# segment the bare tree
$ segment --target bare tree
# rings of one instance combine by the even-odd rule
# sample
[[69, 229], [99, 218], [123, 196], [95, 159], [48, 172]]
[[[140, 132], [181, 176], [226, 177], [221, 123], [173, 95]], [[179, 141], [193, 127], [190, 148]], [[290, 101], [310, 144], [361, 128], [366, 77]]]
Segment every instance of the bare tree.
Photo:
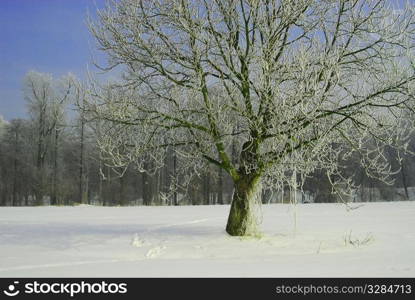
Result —
[[85, 103], [85, 99], [87, 96], [87, 88], [84, 86], [86, 85], [74, 76], [71, 78], [73, 85], [73, 91], [72, 95], [74, 103], [78, 109], [79, 114], [76, 127], [79, 131], [79, 165], [78, 188], [78, 198], [81, 203], [87, 203], [88, 187], [87, 176], [85, 159], [86, 135]]
[[[252, 235], [256, 233], [255, 203], [260, 202], [261, 184], [290, 184], [294, 170], [303, 178], [317, 168], [326, 170], [334, 190], [340, 193], [353, 183], [339, 171], [338, 161], [354, 152], [359, 152], [367, 172], [386, 179], [391, 170], [383, 154], [384, 145], [402, 145], [408, 135], [402, 126], [396, 126], [403, 112], [413, 108], [414, 56], [414, 7], [395, 8], [383, 0], [274, 0], [239, 1], [227, 0], [180, 0], [166, 1], [121, 0], [109, 2], [106, 8], [98, 12], [99, 20], [89, 25], [100, 49], [108, 54], [107, 70], [121, 68], [123, 75], [121, 82], [104, 87], [93, 87], [94, 102], [88, 103], [92, 116], [109, 122], [99, 138], [101, 149], [118, 167], [135, 161], [139, 167], [144, 163], [143, 152], [152, 158], [156, 167], [169, 146], [174, 148], [179, 156], [193, 163], [193, 169], [204, 167], [203, 160], [223, 169], [232, 178], [235, 188], [226, 230], [231, 235]], [[237, 160], [231, 157], [232, 150], [237, 152]]]
[[[53, 172], [57, 172], [57, 150], [59, 134], [59, 129], [63, 116], [63, 106], [68, 98], [71, 87], [71, 81], [64, 78], [61, 80], [54, 80], [51, 75], [34, 71], [30, 71], [25, 75], [23, 90], [34, 125], [34, 135], [36, 138], [36, 159], [37, 179], [34, 185], [35, 195], [37, 204], [41, 204], [47, 191], [47, 180], [46, 157], [49, 152], [55, 151], [55, 155]], [[56, 174], [53, 174], [52, 185], [52, 189], [56, 188], [55, 178]], [[53, 139], [55, 139], [54, 145], [52, 146]]]
[[47, 139], [52, 132], [54, 126], [51, 126], [49, 109], [50, 100], [53, 96], [52, 81], [52, 77], [47, 74], [43, 74], [32, 71], [26, 75], [23, 89], [26, 101], [27, 101], [31, 115], [36, 127], [34, 131], [36, 135], [36, 155], [35, 159], [37, 172], [36, 177], [36, 181], [34, 184], [34, 190], [37, 204], [41, 204], [45, 192], [46, 178], [45, 161], [47, 150]]

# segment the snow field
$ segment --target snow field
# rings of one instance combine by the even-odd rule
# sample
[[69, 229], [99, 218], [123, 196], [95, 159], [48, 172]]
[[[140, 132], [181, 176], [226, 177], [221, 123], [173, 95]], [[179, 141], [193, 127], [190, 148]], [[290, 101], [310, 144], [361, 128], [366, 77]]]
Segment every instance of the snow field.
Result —
[[415, 201], [402, 202], [388, 202], [366, 203], [356, 209], [348, 210], [341, 204], [300, 204], [295, 208], [288, 204], [263, 205], [262, 234], [259, 238], [248, 238], [230, 237], [224, 232], [229, 206], [133, 207], [100, 207], [86, 206], [64, 207], [0, 207], [0, 277], [161, 277], [384, 277], [415, 277]]

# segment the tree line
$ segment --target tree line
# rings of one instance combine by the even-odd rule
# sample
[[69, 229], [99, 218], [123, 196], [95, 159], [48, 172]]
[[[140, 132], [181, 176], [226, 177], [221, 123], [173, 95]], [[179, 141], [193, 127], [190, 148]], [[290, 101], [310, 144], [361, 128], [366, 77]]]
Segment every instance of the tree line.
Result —
[[[209, 168], [199, 177], [192, 178], [192, 187], [179, 189], [172, 192], [170, 187], [175, 175], [178, 162], [172, 150], [168, 155], [164, 167], [153, 172], [139, 172], [132, 166], [120, 171], [105, 163], [97, 146], [95, 132], [83, 112], [82, 103], [86, 91], [82, 82], [70, 74], [56, 80], [49, 74], [29, 71], [24, 78], [23, 93], [27, 106], [28, 118], [19, 118], [8, 121], [0, 118], [0, 205], [5, 206], [94, 204], [95, 205], [136, 205], [221, 204], [228, 203], [227, 199], [232, 190], [229, 181], [219, 169]], [[150, 162], [145, 167], [150, 170]]]
[[[210, 166], [188, 179], [181, 178], [177, 171], [182, 163], [174, 151], [168, 151], [163, 162], [163, 166], [152, 171], [151, 160], [144, 165], [145, 170], [140, 171], [132, 165], [118, 169], [108, 163], [102, 154], [97, 144], [96, 122], [88, 120], [82, 105], [83, 99], [86, 95], [86, 89], [82, 82], [71, 74], [56, 80], [49, 74], [32, 71], [27, 73], [24, 80], [23, 93], [27, 106], [28, 118], [19, 118], [8, 121], [0, 118], [0, 206], [52, 205], [67, 205], [86, 204], [110, 206], [115, 205], [179, 205], [230, 204], [234, 187], [231, 178], [220, 168]], [[350, 157], [342, 166], [352, 177], [355, 183], [359, 187], [348, 201], [406, 200], [411, 198], [412, 188], [415, 184], [415, 164], [411, 154], [402, 155], [399, 160], [395, 149], [390, 148], [384, 153], [394, 171], [390, 184], [369, 176], [357, 157]], [[289, 202], [294, 201], [294, 193], [298, 193], [297, 202], [335, 202], [341, 200], [333, 191], [325, 170], [317, 170], [306, 178], [300, 190], [293, 192], [289, 185], [279, 189], [269, 186], [264, 187], [261, 197], [262, 203]], [[415, 135], [409, 141], [408, 150], [415, 153]], [[188, 185], [180, 185], [180, 180], [189, 181]]]

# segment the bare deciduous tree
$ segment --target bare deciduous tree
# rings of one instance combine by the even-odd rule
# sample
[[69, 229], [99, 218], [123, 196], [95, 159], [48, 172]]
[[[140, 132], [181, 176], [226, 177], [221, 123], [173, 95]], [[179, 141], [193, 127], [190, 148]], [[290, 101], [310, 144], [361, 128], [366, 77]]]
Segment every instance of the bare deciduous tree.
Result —
[[[48, 152], [51, 152], [53, 148], [55, 158], [53, 170], [55, 174], [57, 170], [57, 152], [59, 133], [59, 127], [64, 115], [64, 111], [63, 107], [68, 98], [71, 88], [71, 82], [68, 77], [60, 80], [54, 80], [51, 75], [34, 71], [30, 71], [25, 75], [23, 90], [25, 99], [27, 103], [35, 127], [34, 132], [36, 152], [35, 156], [37, 174], [34, 189], [37, 204], [41, 204], [47, 188], [47, 171], [45, 165], [45, 160]], [[55, 176], [52, 176], [52, 190], [56, 188]], [[56, 197], [52, 195], [53, 200], [55, 201]], [[54, 140], [54, 144], [52, 148], [52, 140]]]
[[[108, 2], [107, 7], [99, 12], [99, 19], [89, 25], [99, 47], [109, 55], [106, 69], [121, 68], [123, 75], [121, 82], [103, 87], [94, 87], [89, 109], [93, 117], [107, 121], [99, 140], [102, 151], [119, 167], [135, 161], [140, 167], [150, 155], [158, 166], [168, 147], [173, 147], [181, 159], [186, 159], [201, 168], [203, 160], [222, 168], [232, 178], [235, 188], [226, 230], [230, 234], [239, 236], [255, 234], [254, 206], [261, 194], [261, 184], [290, 184], [294, 171], [301, 179], [317, 168], [326, 170], [335, 191], [341, 192], [353, 183], [341, 171], [338, 162], [354, 152], [359, 152], [368, 173], [385, 178], [391, 171], [383, 153], [384, 145], [403, 146], [410, 126], [396, 126], [404, 111], [413, 111], [415, 17], [413, 7], [395, 8], [383, 0], [274, 0], [235, 1], [231, 0], [181, 0], [165, 1], [122, 0]], [[236, 151], [237, 159], [231, 156]]]

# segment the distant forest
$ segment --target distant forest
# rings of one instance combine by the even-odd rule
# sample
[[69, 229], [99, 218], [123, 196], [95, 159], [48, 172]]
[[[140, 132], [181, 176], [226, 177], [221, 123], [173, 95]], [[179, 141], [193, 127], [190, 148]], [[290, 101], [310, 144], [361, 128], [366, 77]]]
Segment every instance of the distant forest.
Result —
[[[152, 172], [138, 171], [133, 165], [121, 170], [109, 166], [100, 154], [93, 125], [87, 119], [82, 108], [82, 100], [84, 96], [81, 82], [72, 75], [55, 80], [50, 75], [31, 71], [24, 78], [23, 94], [27, 104], [28, 119], [17, 118], [6, 122], [0, 117], [0, 206], [61, 205], [87, 204], [108, 206], [143, 205], [194, 205], [229, 204], [232, 198], [233, 184], [227, 174], [216, 166], [205, 167], [204, 172], [192, 177], [189, 185], [185, 188], [180, 186], [180, 177], [176, 176], [180, 161], [172, 151], [166, 155], [164, 166]], [[347, 201], [382, 201], [413, 200], [415, 191], [411, 187], [415, 187], [415, 161], [410, 152], [415, 152], [415, 137], [411, 137], [408, 147], [408, 153], [400, 155], [401, 159], [397, 159], [396, 150], [386, 149], [384, 154], [395, 172], [392, 178], [394, 183], [388, 184], [367, 176], [358, 157], [350, 157], [342, 163], [345, 172], [351, 174], [355, 184], [359, 187]], [[340, 200], [332, 191], [332, 187], [324, 169], [313, 173], [306, 179], [301, 192], [294, 192], [287, 187], [281, 192], [270, 186], [263, 186], [262, 203], [289, 202], [294, 198], [299, 202], [335, 202]], [[177, 179], [179, 187], [172, 192], [171, 185]], [[150, 170], [154, 169], [150, 163], [144, 167]]]

